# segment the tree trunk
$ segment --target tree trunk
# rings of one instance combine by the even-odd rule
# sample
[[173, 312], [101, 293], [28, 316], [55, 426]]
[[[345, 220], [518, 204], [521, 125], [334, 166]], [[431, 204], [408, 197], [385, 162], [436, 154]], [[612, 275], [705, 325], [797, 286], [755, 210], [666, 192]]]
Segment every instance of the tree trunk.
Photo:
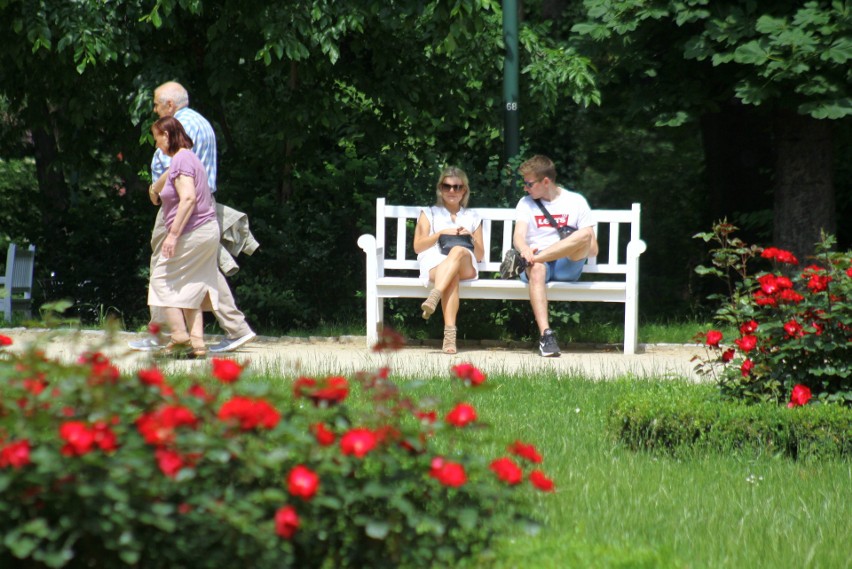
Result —
[[741, 228], [737, 235], [748, 242], [763, 242], [771, 239], [772, 180], [769, 174], [773, 166], [773, 158], [770, 121], [750, 107], [732, 105], [724, 107], [719, 112], [703, 114], [700, 121], [705, 167], [705, 174], [708, 191], [703, 219], [705, 229], [724, 218]]
[[36, 175], [39, 188], [43, 201], [41, 209], [42, 217], [43, 232], [48, 242], [61, 243], [65, 240], [54, 241], [64, 235], [63, 215], [67, 210], [69, 203], [69, 191], [59, 162], [59, 150], [54, 132], [50, 126], [50, 115], [47, 104], [43, 104], [44, 112], [47, 119], [42, 126], [32, 129], [32, 137], [36, 166]]
[[814, 251], [814, 246], [820, 239], [821, 231], [836, 234], [836, 218], [832, 152], [833, 148], [831, 122], [800, 115], [788, 111], [778, 113], [774, 118], [773, 127], [776, 151], [776, 171], [774, 201], [774, 246], [792, 251], [804, 263]]

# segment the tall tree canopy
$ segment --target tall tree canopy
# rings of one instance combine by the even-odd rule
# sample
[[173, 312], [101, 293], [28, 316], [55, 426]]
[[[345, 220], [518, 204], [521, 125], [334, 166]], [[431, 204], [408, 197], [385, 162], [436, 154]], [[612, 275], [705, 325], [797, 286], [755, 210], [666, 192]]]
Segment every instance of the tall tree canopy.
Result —
[[[718, 157], [718, 163], [708, 162], [712, 185], [715, 168], [726, 168], [724, 146], [742, 147], [739, 141], [761, 139], [764, 130], [774, 152], [774, 241], [800, 253], [811, 251], [822, 230], [834, 232], [836, 227], [832, 153], [832, 123], [852, 115], [850, 88], [852, 48], [852, 13], [848, 1], [784, 1], [763, 3], [752, 0], [585, 0], [586, 21], [575, 24], [573, 31], [584, 40], [589, 51], [594, 53], [607, 82], [626, 90], [632, 112], [650, 114], [659, 125], [679, 125], [690, 120], [701, 120], [708, 158]], [[760, 188], [744, 188], [725, 174], [717, 175], [715, 191], [719, 198], [713, 207], [719, 214], [750, 190], [760, 200]]]

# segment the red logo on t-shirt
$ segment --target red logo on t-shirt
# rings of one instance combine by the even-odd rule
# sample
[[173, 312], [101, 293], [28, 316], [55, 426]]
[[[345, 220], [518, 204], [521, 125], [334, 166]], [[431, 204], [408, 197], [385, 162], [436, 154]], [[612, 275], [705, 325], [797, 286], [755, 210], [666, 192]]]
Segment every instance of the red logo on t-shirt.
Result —
[[[546, 216], [542, 215], [538, 216], [535, 216], [536, 226], [539, 228], [543, 228], [552, 227], [552, 226]], [[568, 225], [568, 214], [557, 214], [552, 216], [557, 223], [559, 227], [563, 227]]]

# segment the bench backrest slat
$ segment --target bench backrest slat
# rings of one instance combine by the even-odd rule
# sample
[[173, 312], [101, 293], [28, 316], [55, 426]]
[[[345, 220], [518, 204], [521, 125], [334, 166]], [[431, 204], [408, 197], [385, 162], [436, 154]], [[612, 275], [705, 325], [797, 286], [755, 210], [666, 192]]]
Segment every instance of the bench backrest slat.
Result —
[[[384, 252], [379, 261], [381, 275], [390, 276], [386, 270], [398, 270], [415, 271], [419, 268], [412, 244], [415, 224], [422, 208], [417, 206], [385, 205], [385, 198], [378, 198], [376, 208], [376, 239], [378, 248]], [[627, 243], [621, 232], [621, 224], [630, 224], [630, 240], [640, 241], [640, 205], [636, 203], [628, 210], [618, 210], [606, 209], [592, 210], [592, 217], [595, 222], [594, 228], [601, 247], [598, 257], [589, 258], [583, 273], [598, 274], [626, 274], [628, 270], [626, 251]], [[488, 278], [487, 272], [497, 272], [504, 252], [512, 247], [515, 208], [475, 208], [483, 220], [483, 234], [486, 250], [483, 262], [480, 266], [481, 278]], [[386, 224], [390, 219], [395, 221], [394, 238], [395, 250], [392, 256], [386, 249]]]

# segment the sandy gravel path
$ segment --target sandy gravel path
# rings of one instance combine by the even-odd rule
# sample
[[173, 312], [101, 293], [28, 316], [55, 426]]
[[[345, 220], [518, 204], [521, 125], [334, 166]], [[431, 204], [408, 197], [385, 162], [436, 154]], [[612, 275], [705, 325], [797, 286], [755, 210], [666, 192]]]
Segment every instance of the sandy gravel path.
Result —
[[[640, 353], [631, 356], [623, 355], [617, 346], [564, 345], [561, 358], [542, 358], [529, 346], [487, 342], [461, 345], [459, 353], [453, 356], [444, 355], [437, 346], [423, 345], [406, 346], [403, 350], [389, 353], [375, 353], [365, 347], [365, 337], [346, 336], [337, 338], [259, 337], [239, 350], [223, 356], [250, 362], [250, 368], [257, 371], [274, 370], [286, 376], [299, 375], [346, 374], [387, 365], [399, 376], [444, 376], [451, 365], [462, 362], [472, 363], [487, 373], [541, 372], [561, 376], [579, 375], [599, 379], [625, 376], [687, 378], [698, 381], [692, 358], [705, 352], [700, 345], [653, 344], [640, 346]], [[115, 334], [115, 341], [110, 343], [104, 331], [64, 331], [52, 332], [19, 328], [0, 329], [0, 334], [11, 337], [15, 343], [9, 349], [18, 351], [35, 342], [42, 343], [49, 357], [71, 360], [86, 350], [100, 350], [107, 354], [124, 370], [137, 369], [148, 364], [151, 355], [127, 349], [127, 341], [143, 338], [141, 334], [121, 332]], [[165, 370], [202, 369], [209, 361], [169, 360], [160, 364]], [[207, 337], [208, 343], [219, 341], [217, 337]]]

